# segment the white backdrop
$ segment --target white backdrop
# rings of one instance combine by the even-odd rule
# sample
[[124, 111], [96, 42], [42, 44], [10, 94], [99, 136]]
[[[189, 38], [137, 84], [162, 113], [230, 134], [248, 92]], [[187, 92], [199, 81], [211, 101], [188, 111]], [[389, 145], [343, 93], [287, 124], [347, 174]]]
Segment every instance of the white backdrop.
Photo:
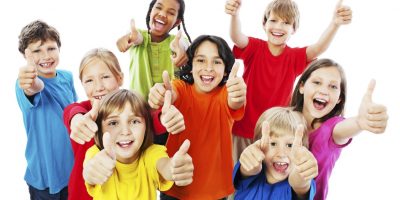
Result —
[[[321, 57], [331, 58], [339, 62], [345, 69], [348, 81], [348, 99], [346, 109], [346, 116], [352, 116], [356, 114], [362, 96], [370, 79], [375, 77], [377, 85], [373, 98], [376, 102], [384, 104], [388, 107], [390, 119], [385, 134], [379, 135], [363, 132], [353, 140], [352, 144], [345, 149], [334, 170], [330, 182], [329, 199], [392, 199], [398, 196], [398, 187], [397, 180], [400, 180], [399, 152], [400, 141], [399, 130], [400, 112], [399, 105], [400, 99], [398, 77], [394, 70], [399, 67], [398, 56], [395, 47], [400, 45], [398, 24], [400, 4], [392, 0], [369, 1], [355, 0], [347, 0], [343, 2], [353, 8], [353, 23], [341, 28], [329, 49]], [[0, 5], [1, 43], [0, 53], [2, 62], [3, 75], [0, 80], [1, 104], [0, 123], [4, 137], [0, 141], [1, 162], [0, 177], [0, 196], [15, 199], [29, 199], [27, 186], [23, 179], [26, 166], [24, 154], [26, 139], [21, 113], [16, 102], [14, 87], [19, 67], [26, 63], [18, 49], [18, 36], [23, 26], [36, 19], [42, 19], [60, 31], [62, 43], [59, 68], [72, 71], [75, 79], [75, 85], [80, 101], [86, 98], [78, 78], [78, 69], [80, 61], [87, 50], [97, 47], [104, 47], [110, 49], [117, 55], [126, 75], [125, 87], [127, 88], [129, 55], [118, 52], [115, 43], [117, 38], [128, 31], [130, 18], [135, 18], [137, 27], [145, 28], [145, 18], [149, 0], [112, 1], [98, 0], [75, 1], [25, 0], [14, 0], [4, 5]], [[201, 34], [215, 34], [223, 37], [232, 45], [229, 35], [229, 16], [224, 13], [224, 0], [186, 0], [185, 19], [188, 31], [193, 39]], [[299, 29], [289, 42], [289, 46], [305, 46], [315, 42], [328, 25], [332, 17], [335, 0], [297, 0], [301, 15]], [[241, 12], [242, 27], [245, 34], [266, 39], [261, 24], [262, 15], [269, 0], [243, 0]]]

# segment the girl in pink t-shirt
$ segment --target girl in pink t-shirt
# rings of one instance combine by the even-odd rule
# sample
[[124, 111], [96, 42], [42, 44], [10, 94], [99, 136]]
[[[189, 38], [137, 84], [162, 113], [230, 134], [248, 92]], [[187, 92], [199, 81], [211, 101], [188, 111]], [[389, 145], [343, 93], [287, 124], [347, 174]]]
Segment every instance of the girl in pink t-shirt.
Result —
[[292, 96], [291, 104], [294, 108], [294, 110], [302, 112], [307, 122], [307, 127], [309, 131], [309, 148], [316, 158], [318, 162], [319, 173], [316, 179], [317, 189], [315, 199], [325, 199], [328, 191], [328, 181], [335, 163], [339, 157], [341, 152], [341, 148], [345, 147], [351, 142], [351, 138], [357, 135], [364, 130], [376, 133], [383, 133], [386, 127], [388, 116], [384, 105], [377, 104], [372, 101], [372, 95], [375, 85], [375, 80], [371, 81], [365, 94], [361, 102], [357, 116], [345, 119], [343, 117], [346, 98], [346, 79], [342, 67], [337, 63], [329, 59], [318, 59], [311, 63], [299, 79]]

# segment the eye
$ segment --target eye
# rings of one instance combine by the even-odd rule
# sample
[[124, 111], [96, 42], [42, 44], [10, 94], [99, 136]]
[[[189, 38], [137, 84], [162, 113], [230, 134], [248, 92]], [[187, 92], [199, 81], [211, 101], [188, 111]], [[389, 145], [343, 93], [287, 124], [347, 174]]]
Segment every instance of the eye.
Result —
[[290, 148], [292, 148], [293, 144], [292, 143], [288, 143], [286, 146]]
[[320, 85], [322, 83], [319, 81], [312, 81], [312, 83], [316, 85]]
[[275, 142], [271, 142], [270, 144], [272, 147], [277, 146], [277, 143]]
[[214, 60], [214, 63], [212, 64], [218, 65], [223, 64], [222, 60]]
[[196, 61], [194, 62], [199, 63], [205, 63], [205, 59], [199, 58], [198, 58], [194, 60]]
[[31, 51], [34, 53], [39, 53], [41, 51], [38, 49]]
[[84, 80], [84, 82], [85, 84], [90, 83], [94, 80], [91, 79], [88, 79]]
[[274, 23], [277, 21], [274, 19], [271, 19], [267, 21]]
[[104, 79], [106, 79], [112, 77], [109, 75], [105, 75], [101, 77]]
[[52, 51], [54, 51], [58, 49], [54, 47], [51, 47], [47, 50]]
[[330, 88], [335, 90], [339, 88], [338, 87], [337, 85], [330, 85]]
[[110, 121], [106, 124], [109, 126], [115, 126], [119, 123], [117, 121], [113, 120], [111, 121]]
[[176, 15], [176, 13], [171, 11], [169, 11], [168, 14], [174, 16]]
[[155, 6], [155, 9], [160, 10], [162, 9], [162, 7], [158, 5], [159, 6]]

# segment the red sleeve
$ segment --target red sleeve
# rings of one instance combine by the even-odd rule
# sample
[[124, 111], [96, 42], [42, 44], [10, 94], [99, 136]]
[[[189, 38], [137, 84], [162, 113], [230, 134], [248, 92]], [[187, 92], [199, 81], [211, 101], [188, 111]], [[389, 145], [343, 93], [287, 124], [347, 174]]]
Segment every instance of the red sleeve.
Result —
[[70, 122], [73, 117], [77, 114], [85, 114], [91, 110], [91, 106], [90, 101], [83, 101], [85, 102], [77, 103], [73, 103], [69, 105], [64, 109], [63, 116], [64, 124], [66, 127], [69, 134], [71, 131], [70, 126]]
[[153, 123], [155, 134], [156, 135], [160, 135], [167, 132], [166, 128], [161, 124], [160, 117], [161, 113], [161, 109], [156, 109], [158, 110], [154, 110], [151, 112], [152, 120], [153, 118]]

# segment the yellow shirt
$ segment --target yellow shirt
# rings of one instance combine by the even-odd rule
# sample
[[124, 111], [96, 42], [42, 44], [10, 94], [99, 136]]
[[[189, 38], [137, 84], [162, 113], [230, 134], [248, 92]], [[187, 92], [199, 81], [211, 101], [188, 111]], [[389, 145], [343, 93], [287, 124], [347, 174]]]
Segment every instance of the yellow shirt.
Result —
[[[113, 173], [107, 181], [102, 185], [89, 185], [85, 183], [89, 194], [93, 197], [94, 200], [119, 200], [130, 199], [128, 200], [137, 199], [156, 199], [156, 190], [164, 191], [169, 190], [172, 186], [174, 182], [164, 180], [159, 174], [156, 167], [156, 164], [159, 159], [164, 157], [168, 157], [165, 146], [155, 145], [153, 144], [145, 150], [137, 160], [130, 164], [124, 164], [117, 161], [116, 166]], [[85, 162], [99, 152], [99, 150], [95, 144], [86, 153]]]

